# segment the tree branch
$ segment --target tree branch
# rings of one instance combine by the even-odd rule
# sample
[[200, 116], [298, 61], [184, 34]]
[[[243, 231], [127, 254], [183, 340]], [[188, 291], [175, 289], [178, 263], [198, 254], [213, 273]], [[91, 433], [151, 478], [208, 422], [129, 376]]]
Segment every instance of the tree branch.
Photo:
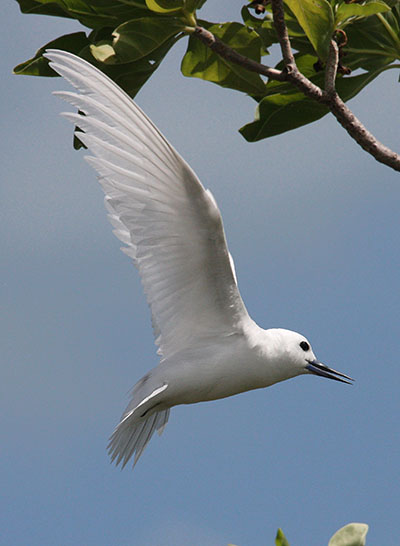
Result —
[[400, 171], [400, 156], [376, 139], [373, 134], [369, 132], [361, 122], [351, 111], [341, 99], [336, 91], [327, 104], [331, 112], [342, 126], [348, 133], [361, 147], [378, 161], [388, 166], [397, 171]]
[[273, 16], [274, 24], [278, 37], [281, 49], [283, 60], [288, 73], [297, 68], [296, 62], [293, 54], [285, 21], [284, 16], [283, 0], [271, 0], [271, 4]]
[[325, 69], [325, 95], [330, 96], [336, 93], [335, 84], [339, 59], [339, 49], [337, 43], [332, 39], [330, 43], [329, 53]]
[[329, 54], [325, 71], [325, 91], [314, 84], [299, 71], [292, 51], [284, 16], [283, 4], [282, 0], [271, 0], [274, 22], [282, 53], [285, 69], [281, 71], [259, 63], [240, 54], [225, 44], [210, 32], [199, 25], [195, 27], [193, 34], [219, 56], [248, 70], [278, 81], [288, 81], [297, 88], [306, 96], [322, 104], [326, 105], [339, 122], [348, 133], [361, 147], [378, 161], [400, 172], [400, 155], [391, 150], [376, 139], [364, 126], [344, 103], [336, 92], [335, 83], [338, 64], [338, 47], [335, 41], [331, 41]]
[[240, 54], [228, 46], [206, 29], [200, 26], [196, 26], [192, 34], [195, 36], [213, 51], [226, 60], [239, 65], [248, 70], [265, 76], [271, 79], [281, 81], [286, 81], [286, 76], [282, 71], [266, 66]]

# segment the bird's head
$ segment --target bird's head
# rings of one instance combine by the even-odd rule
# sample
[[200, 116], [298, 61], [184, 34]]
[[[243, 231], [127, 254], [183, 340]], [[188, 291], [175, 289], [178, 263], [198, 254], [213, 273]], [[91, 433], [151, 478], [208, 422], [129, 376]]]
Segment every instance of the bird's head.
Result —
[[298, 375], [308, 373], [350, 384], [354, 380], [350, 377], [327, 366], [319, 361], [316, 357], [312, 349], [310, 342], [301, 334], [288, 330], [279, 329], [281, 340], [284, 357], [289, 361], [291, 366], [295, 366]]

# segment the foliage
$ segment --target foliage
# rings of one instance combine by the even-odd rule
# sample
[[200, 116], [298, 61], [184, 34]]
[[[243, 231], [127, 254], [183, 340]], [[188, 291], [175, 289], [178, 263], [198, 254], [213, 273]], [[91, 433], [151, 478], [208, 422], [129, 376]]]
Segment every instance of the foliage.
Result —
[[[328, 546], [365, 546], [366, 537], [368, 530], [368, 525], [361, 523], [352, 523], [343, 527], [336, 532], [329, 541]], [[278, 529], [275, 541], [275, 546], [290, 546], [282, 530]], [[228, 546], [236, 546], [232, 544], [228, 544]]]
[[[257, 16], [252, 10], [254, 1], [241, 9], [241, 22], [216, 23], [197, 19], [196, 11], [201, 8], [206, 0], [17, 0], [23, 13], [48, 15], [76, 19], [91, 31], [73, 33], [56, 38], [39, 49], [33, 57], [14, 68], [16, 74], [55, 76], [42, 55], [46, 48], [57, 48], [73, 52], [97, 66], [115, 81], [133, 98], [155, 71], [173, 45], [179, 40], [188, 36], [188, 46], [180, 68], [185, 76], [198, 78], [245, 93], [258, 102], [255, 120], [245, 125], [239, 132], [249, 141], [255, 141], [291, 130], [321, 118], [328, 112], [327, 108], [306, 97], [289, 83], [267, 82], [259, 75], [220, 57], [193, 35], [194, 26], [198, 24], [209, 30], [226, 44], [246, 57], [259, 62], [278, 41], [271, 13], [262, 7], [263, 14]], [[395, 62], [400, 56], [400, 2], [396, 0], [358, 0], [351, 3], [347, 0], [285, 0], [285, 17], [292, 45], [297, 51], [296, 58], [300, 71], [314, 83], [324, 87], [324, 64], [327, 58], [330, 39], [335, 32], [344, 40], [340, 48], [341, 62], [346, 65], [337, 78], [337, 90], [344, 101], [351, 99], [384, 70], [400, 67]], [[358, 74], [349, 76], [350, 70]]]
[[336, 532], [330, 540], [327, 546], [364, 546], [366, 541], [366, 537], [368, 530], [368, 525], [360, 523], [352, 523], [343, 527]]
[[[368, 530], [368, 525], [360, 523], [352, 523], [343, 527], [336, 532], [329, 541], [328, 546], [365, 546], [366, 537]], [[275, 541], [275, 546], [290, 546], [281, 529], [278, 529]]]

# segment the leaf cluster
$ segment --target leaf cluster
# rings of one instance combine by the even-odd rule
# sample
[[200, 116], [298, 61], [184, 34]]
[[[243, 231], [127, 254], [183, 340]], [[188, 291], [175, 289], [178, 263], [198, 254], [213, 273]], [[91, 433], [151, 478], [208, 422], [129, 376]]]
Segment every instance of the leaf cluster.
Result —
[[[336, 532], [329, 541], [328, 546], [365, 546], [367, 531], [368, 533], [368, 525], [361, 523], [352, 523], [343, 527]], [[279, 528], [275, 540], [275, 546], [290, 546], [282, 530]], [[230, 544], [227, 546], [234, 546], [236, 545]]]
[[[278, 43], [278, 39], [269, 5], [262, 1], [264, 13], [259, 16], [253, 11], [254, 2], [244, 5], [241, 11], [241, 21], [218, 23], [197, 19], [197, 12], [206, 0], [17, 0], [23, 13], [57, 16], [75, 19], [90, 30], [61, 36], [42, 46], [33, 57], [14, 68], [15, 73], [45, 76], [56, 76], [42, 55], [46, 47], [70, 51], [94, 64], [108, 75], [133, 98], [155, 71], [173, 45], [182, 38], [188, 37], [188, 45], [180, 68], [185, 76], [199, 78], [247, 94], [258, 103], [254, 120], [239, 130], [248, 141], [255, 141], [291, 130], [321, 118], [329, 109], [307, 97], [288, 82], [267, 81], [263, 77], [219, 56], [193, 34], [196, 25], [200, 25], [233, 49], [256, 62], [268, 57], [271, 47]], [[351, 99], [383, 71], [398, 66], [394, 63], [400, 56], [400, 3], [396, 0], [338, 0], [285, 0], [285, 20], [299, 70], [315, 84], [323, 89], [326, 64], [331, 36], [337, 36], [340, 52], [340, 68], [336, 83], [337, 91], [344, 102]], [[276, 68], [283, 69], [282, 61]]]
[[[352, 523], [343, 527], [336, 532], [329, 541], [328, 546], [365, 546], [366, 537], [368, 530], [368, 525], [361, 523]], [[290, 546], [281, 529], [279, 529], [275, 540], [275, 546]]]

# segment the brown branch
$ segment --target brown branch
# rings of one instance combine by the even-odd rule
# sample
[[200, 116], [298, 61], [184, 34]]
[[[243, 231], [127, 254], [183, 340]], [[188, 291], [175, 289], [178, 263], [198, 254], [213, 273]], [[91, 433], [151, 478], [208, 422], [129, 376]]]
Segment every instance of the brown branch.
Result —
[[335, 89], [335, 82], [338, 64], [338, 45], [332, 40], [326, 68], [325, 83], [325, 91], [314, 84], [299, 71], [292, 51], [286, 25], [284, 19], [283, 4], [282, 0], [271, 0], [274, 20], [285, 66], [285, 70], [280, 71], [257, 62], [240, 54], [225, 44], [210, 32], [199, 25], [195, 27], [193, 34], [219, 56], [248, 70], [278, 81], [288, 81], [300, 90], [306, 96], [319, 103], [326, 105], [338, 121], [353, 139], [366, 151], [378, 161], [400, 172], [400, 156], [378, 141], [355, 116], [340, 98]]

